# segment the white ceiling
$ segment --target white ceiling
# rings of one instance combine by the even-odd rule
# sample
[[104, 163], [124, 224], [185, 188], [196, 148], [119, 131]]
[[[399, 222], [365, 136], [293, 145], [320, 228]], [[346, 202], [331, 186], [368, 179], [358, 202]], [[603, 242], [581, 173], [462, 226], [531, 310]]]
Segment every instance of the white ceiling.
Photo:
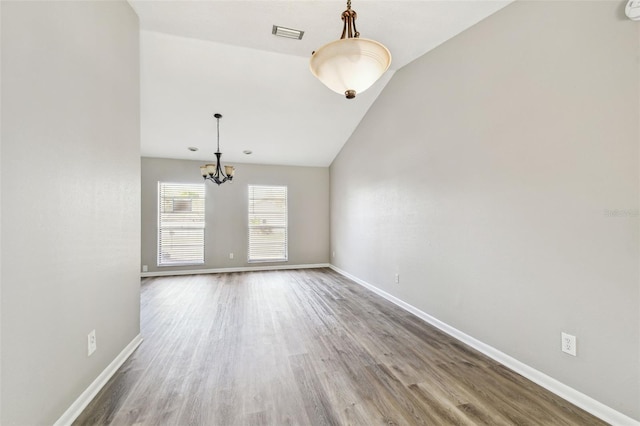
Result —
[[[248, 1], [169, 1], [129, 0], [140, 18], [141, 36], [141, 152], [143, 156], [207, 161], [212, 159], [216, 141], [214, 113], [221, 112], [220, 139], [223, 163], [251, 163], [314, 166], [328, 166], [348, 139], [395, 71], [508, 4], [512, 0], [434, 1], [383, 1], [353, 0], [352, 8], [358, 12], [357, 28], [362, 37], [376, 40], [388, 46], [393, 58], [391, 68], [373, 87], [350, 101], [324, 87], [310, 72], [308, 63], [311, 53], [322, 45], [339, 38], [342, 28], [341, 13], [346, 7], [346, 1], [272, 0]], [[306, 31], [300, 41], [273, 36], [271, 31], [274, 24]], [[199, 152], [189, 152], [189, 146], [199, 147]], [[252, 150], [253, 154], [245, 155], [242, 150]]]

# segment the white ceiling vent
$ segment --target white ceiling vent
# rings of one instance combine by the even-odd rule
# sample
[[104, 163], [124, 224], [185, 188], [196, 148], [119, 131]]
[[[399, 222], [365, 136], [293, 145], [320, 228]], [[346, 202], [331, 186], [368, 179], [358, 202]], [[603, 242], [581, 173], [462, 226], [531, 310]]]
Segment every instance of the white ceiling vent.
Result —
[[304, 31], [273, 25], [272, 34], [277, 36], [282, 37], [300, 40], [303, 38]]

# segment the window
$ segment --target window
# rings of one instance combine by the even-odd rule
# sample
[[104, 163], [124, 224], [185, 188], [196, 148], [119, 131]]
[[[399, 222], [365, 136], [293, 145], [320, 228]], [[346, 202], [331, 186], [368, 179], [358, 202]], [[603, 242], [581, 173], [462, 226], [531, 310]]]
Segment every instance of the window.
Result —
[[204, 264], [204, 246], [205, 212], [204, 196], [205, 190], [204, 184], [182, 184], [158, 182], [158, 198], [159, 202], [158, 213], [158, 266], [200, 264]]
[[263, 262], [288, 261], [287, 234], [287, 186], [268, 186], [248, 185], [248, 231], [249, 239], [248, 262]]

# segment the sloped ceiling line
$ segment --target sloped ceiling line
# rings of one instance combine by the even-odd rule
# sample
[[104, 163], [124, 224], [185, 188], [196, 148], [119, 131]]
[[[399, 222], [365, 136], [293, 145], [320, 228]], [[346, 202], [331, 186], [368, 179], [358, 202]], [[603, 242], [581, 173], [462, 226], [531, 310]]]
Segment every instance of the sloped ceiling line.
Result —
[[[142, 156], [210, 161], [215, 150], [215, 112], [223, 113], [225, 122], [221, 122], [221, 145], [224, 163], [252, 163], [326, 167], [330, 164], [393, 75], [395, 71], [467, 28], [507, 5], [511, 1], [353, 1], [353, 7], [358, 13], [358, 29], [364, 37], [380, 41], [391, 50], [393, 58], [391, 70], [370, 89], [350, 101], [330, 91], [311, 75], [308, 63], [311, 52], [322, 45], [339, 37], [342, 26], [339, 15], [345, 8], [345, 2], [296, 0], [286, 1], [162, 1], [128, 0], [140, 18], [141, 36], [141, 150]], [[302, 41], [272, 36], [271, 29], [274, 24], [305, 30]], [[199, 147], [197, 152], [188, 151], [189, 146]], [[254, 151], [250, 156], [243, 154], [244, 150]]]

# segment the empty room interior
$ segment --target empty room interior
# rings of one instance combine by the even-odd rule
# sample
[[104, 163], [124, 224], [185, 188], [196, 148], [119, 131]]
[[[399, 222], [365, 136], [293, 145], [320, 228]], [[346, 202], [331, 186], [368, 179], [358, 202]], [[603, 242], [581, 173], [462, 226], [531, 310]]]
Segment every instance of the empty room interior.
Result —
[[5, 425], [375, 425], [525, 425], [640, 425], [640, 2], [623, 0], [227, 1], [209, 0], [0, 1], [0, 118], [0, 424]]

